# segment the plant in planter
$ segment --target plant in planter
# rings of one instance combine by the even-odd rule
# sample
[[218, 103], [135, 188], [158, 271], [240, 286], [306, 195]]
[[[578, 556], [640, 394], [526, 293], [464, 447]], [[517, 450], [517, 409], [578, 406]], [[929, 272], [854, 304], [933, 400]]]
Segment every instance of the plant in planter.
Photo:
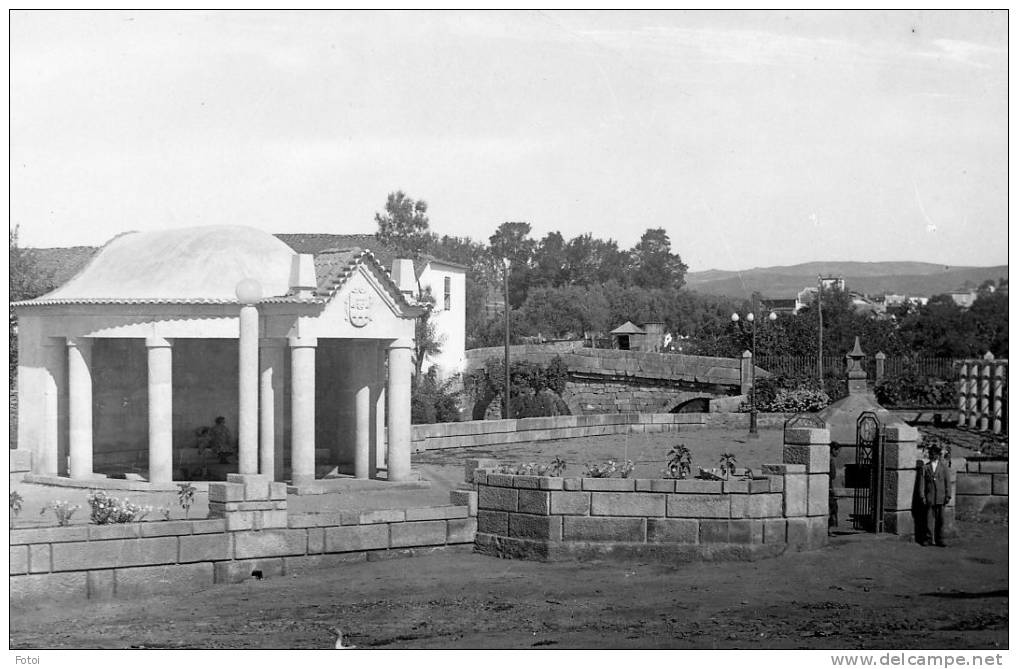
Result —
[[193, 484], [189, 482], [178, 484], [178, 501], [185, 513], [185, 519], [189, 518], [189, 511], [195, 500], [197, 490]]
[[606, 463], [602, 464], [594, 463], [588, 463], [585, 467], [584, 476], [590, 478], [609, 478], [617, 469], [617, 465], [614, 459], [609, 459]]
[[557, 456], [550, 464], [539, 469], [539, 475], [545, 476], [558, 477], [562, 475], [566, 468], [567, 464], [562, 458]]
[[45, 514], [47, 510], [52, 510], [56, 518], [58, 526], [68, 526], [71, 518], [76, 510], [80, 509], [80, 505], [73, 505], [66, 501], [54, 501], [49, 503], [41, 509], [40, 516]]
[[10, 512], [13, 517], [17, 517], [21, 512], [23, 505], [23, 497], [18, 491], [11, 491], [9, 494], [10, 508]]
[[734, 476], [735, 470], [736, 458], [734, 454], [725, 452], [720, 456], [719, 464], [723, 478], [727, 478], [730, 476]]
[[683, 444], [679, 444], [671, 448], [667, 455], [668, 458], [664, 472], [665, 478], [684, 479], [688, 478], [691, 474], [692, 464], [690, 450]]
[[620, 477], [625, 479], [630, 477], [634, 470], [635, 466], [632, 460], [626, 460], [620, 468], [619, 473]]
[[154, 509], [150, 506], [141, 506], [132, 504], [125, 498], [122, 502], [119, 498], [108, 496], [104, 491], [92, 490], [87, 499], [91, 509], [90, 519], [93, 523], [100, 524], [127, 523], [140, 521]]

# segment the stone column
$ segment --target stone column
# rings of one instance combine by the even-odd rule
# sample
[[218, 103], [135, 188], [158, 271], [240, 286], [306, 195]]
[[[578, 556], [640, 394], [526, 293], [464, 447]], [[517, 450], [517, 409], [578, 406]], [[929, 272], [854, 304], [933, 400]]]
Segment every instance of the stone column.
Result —
[[967, 422], [968, 429], [976, 429], [978, 425], [978, 382], [980, 362], [975, 360], [969, 362], [969, 367], [967, 379]]
[[294, 485], [308, 484], [314, 481], [315, 477], [315, 351], [317, 344], [317, 337], [292, 337], [288, 340], [291, 351], [291, 480]]
[[93, 339], [79, 338], [67, 338], [68, 372], [69, 424], [69, 476], [74, 479], [86, 479], [93, 477], [93, 450], [92, 413], [93, 409], [91, 364]]
[[354, 450], [354, 474], [357, 479], [369, 479], [371, 471], [370, 458], [372, 444], [371, 439], [371, 377], [374, 371], [374, 362], [367, 347], [358, 346], [357, 355], [354, 363], [353, 376], [354, 385], [353, 392], [354, 426], [353, 434]]
[[408, 339], [399, 339], [390, 344], [388, 351], [387, 411], [388, 417], [388, 481], [404, 481], [410, 478], [411, 413], [411, 380], [412, 368], [411, 359], [412, 341]]
[[[990, 404], [991, 364], [993, 363], [984, 360], [979, 366], [978, 411], [979, 417], [978, 426], [980, 431], [988, 431], [990, 424]], [[993, 356], [988, 355], [991, 362]]]
[[[60, 403], [61, 388], [66, 387], [67, 380], [64, 371], [64, 363], [68, 354], [63, 337], [48, 337], [43, 345], [44, 367], [42, 374], [42, 398], [43, 406], [39, 408], [42, 416], [40, 447], [32, 459], [33, 471], [40, 474], [56, 476], [59, 472], [59, 454], [61, 438]], [[19, 369], [19, 386], [21, 385], [23, 372]], [[21, 448], [26, 448], [24, 440], [20, 440]], [[26, 395], [18, 391], [21, 398]]]
[[964, 426], [967, 422], [967, 414], [968, 402], [967, 398], [968, 382], [968, 366], [967, 362], [963, 360], [959, 364], [957, 387], [958, 421], [959, 426]]
[[173, 481], [172, 456], [172, 345], [170, 341], [161, 337], [150, 337], [145, 340], [148, 362], [148, 438], [149, 442], [148, 457], [148, 468], [149, 482], [167, 483]]
[[283, 390], [284, 358], [283, 341], [274, 339], [264, 339], [260, 341], [259, 364], [259, 473], [275, 481], [281, 481], [283, 477]]
[[375, 469], [370, 474], [372, 478], [377, 478], [377, 469], [385, 466], [386, 458], [385, 422], [386, 418], [386, 362], [385, 349], [376, 346], [375, 350], [374, 407], [374, 424], [373, 439], [374, 457], [372, 463]]
[[992, 392], [993, 400], [992, 407], [993, 405], [992, 430], [993, 434], [1000, 434], [1002, 430], [1003, 403], [1004, 399], [1003, 392], [1007, 367], [1000, 362], [996, 362], [993, 367], [993, 387]]
[[239, 326], [239, 371], [238, 464], [239, 474], [258, 474], [258, 431], [259, 427], [258, 412], [259, 360], [259, 320], [257, 308], [252, 304], [243, 304], [240, 309]]
[[878, 352], [875, 356], [875, 383], [879, 383], [883, 380], [885, 373], [885, 365], [886, 355], [882, 352]]

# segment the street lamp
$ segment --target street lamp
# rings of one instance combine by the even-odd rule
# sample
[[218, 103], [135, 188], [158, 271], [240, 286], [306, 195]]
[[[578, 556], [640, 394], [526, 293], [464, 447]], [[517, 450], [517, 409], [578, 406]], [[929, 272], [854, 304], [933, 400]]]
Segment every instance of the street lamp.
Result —
[[[746, 316], [746, 320], [751, 323], [752, 339], [750, 373], [750, 417], [749, 438], [758, 438], [757, 419], [757, 409], [755, 403], [755, 372], [756, 326], [754, 313], [751, 311]], [[736, 325], [740, 319], [738, 312], [731, 313], [731, 320]], [[772, 322], [777, 319], [777, 314], [771, 311], [767, 317]]]
[[510, 340], [509, 327], [509, 281], [510, 259], [506, 257], [503, 258], [504, 272], [504, 286], [505, 304], [504, 308], [505, 328], [504, 353], [504, 375], [505, 379], [504, 390], [504, 403], [503, 418], [507, 419], [511, 418], [510, 398], [510, 353], [509, 344]]

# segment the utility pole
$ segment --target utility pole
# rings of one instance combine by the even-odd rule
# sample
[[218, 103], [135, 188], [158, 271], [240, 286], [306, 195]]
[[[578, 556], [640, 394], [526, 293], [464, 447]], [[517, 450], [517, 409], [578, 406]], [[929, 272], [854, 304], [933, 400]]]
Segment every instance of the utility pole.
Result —
[[818, 357], [817, 361], [818, 369], [818, 381], [820, 389], [823, 389], [823, 361], [822, 363], [823, 341], [822, 296], [822, 277], [818, 273], [817, 294], [818, 332]]
[[503, 258], [504, 270], [504, 292], [505, 304], [504, 308], [505, 322], [504, 361], [504, 403], [503, 418], [511, 418], [510, 397], [510, 349], [509, 310], [510, 306], [509, 301], [509, 280], [510, 258]]

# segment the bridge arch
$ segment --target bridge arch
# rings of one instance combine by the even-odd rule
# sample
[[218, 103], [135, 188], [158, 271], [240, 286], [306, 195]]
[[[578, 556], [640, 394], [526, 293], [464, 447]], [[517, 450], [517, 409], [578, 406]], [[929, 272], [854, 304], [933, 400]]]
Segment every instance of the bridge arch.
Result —
[[710, 397], [697, 397], [689, 399], [680, 403], [668, 411], [668, 413], [705, 413], [709, 412], [709, 405]]

